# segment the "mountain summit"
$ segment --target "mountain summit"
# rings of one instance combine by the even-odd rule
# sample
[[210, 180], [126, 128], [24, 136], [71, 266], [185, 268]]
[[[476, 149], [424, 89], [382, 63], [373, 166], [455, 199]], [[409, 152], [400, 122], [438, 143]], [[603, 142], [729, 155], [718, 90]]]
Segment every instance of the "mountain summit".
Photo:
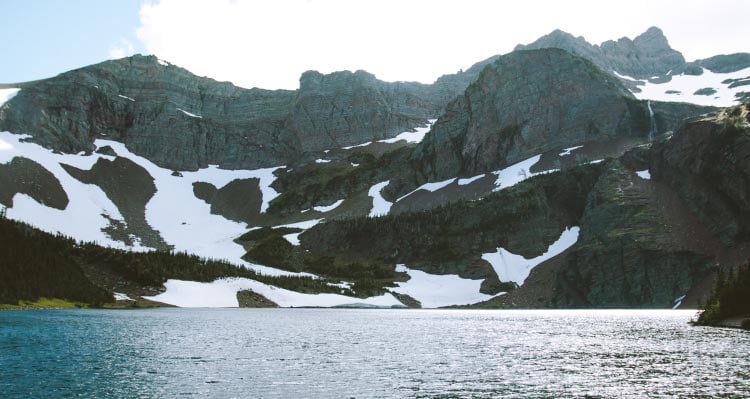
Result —
[[685, 64], [685, 60], [681, 53], [671, 48], [662, 31], [656, 27], [652, 27], [632, 40], [626, 37], [621, 38], [616, 41], [606, 41], [599, 46], [588, 43], [583, 37], [576, 37], [560, 30], [556, 30], [528, 45], [518, 45], [514, 50], [523, 50], [547, 48], [559, 48], [588, 59], [605, 71], [615, 71], [621, 74], [644, 79], [654, 76], [666, 75], [670, 70], [676, 70]]

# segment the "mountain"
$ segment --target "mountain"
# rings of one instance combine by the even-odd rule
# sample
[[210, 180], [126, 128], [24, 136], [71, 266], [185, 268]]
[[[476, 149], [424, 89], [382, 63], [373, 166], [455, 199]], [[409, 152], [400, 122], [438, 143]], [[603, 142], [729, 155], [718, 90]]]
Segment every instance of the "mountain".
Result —
[[[0, 107], [0, 200], [5, 218], [25, 222], [44, 231], [91, 243], [79, 252], [74, 244], [48, 244], [63, 251], [69, 270], [83, 270], [85, 279], [111, 296], [114, 292], [180, 306], [237, 306], [243, 304], [291, 306], [330, 306], [363, 303], [374, 306], [583, 307], [665, 307], [694, 304], [706, 296], [715, 274], [748, 260], [747, 107], [709, 107], [736, 102], [747, 77], [742, 54], [701, 60], [702, 75], [667, 73], [656, 80], [639, 74], [680, 60], [657, 29], [635, 38], [595, 46], [558, 31], [539, 41], [574, 45], [577, 53], [557, 48], [522, 49], [478, 62], [465, 71], [440, 77], [435, 83], [383, 82], [364, 71], [302, 74], [298, 91], [246, 89], [204, 78], [151, 56], [136, 56], [86, 67], [45, 80], [0, 88], [0, 96], [13, 96]], [[661, 93], [663, 87], [718, 82], [714, 95]], [[10, 272], [14, 293], [34, 277], [20, 266]], [[691, 102], [656, 101], [664, 96]], [[42, 232], [29, 235], [46, 243]]]
[[424, 176], [439, 179], [452, 175], [472, 176], [520, 161], [530, 156], [556, 148], [588, 141], [605, 141], [616, 137], [641, 136], [649, 130], [649, 118], [646, 104], [639, 103], [617, 79], [603, 72], [592, 63], [563, 50], [547, 49], [528, 51], [516, 51], [500, 58], [486, 67], [464, 94], [449, 104], [444, 115], [437, 122], [427, 138], [416, 151], [414, 162], [423, 166]]
[[527, 45], [517, 45], [515, 51], [547, 48], [559, 48], [588, 59], [604, 71], [617, 71], [618, 73], [644, 79], [654, 76], [666, 75], [669, 70], [677, 70], [685, 65], [685, 60], [681, 53], [671, 48], [665, 36], [659, 28], [651, 27], [647, 31], [633, 39], [624, 37], [615, 41], [605, 41], [599, 46], [590, 44], [582, 37], [576, 37], [560, 30], [556, 30], [532, 43]]
[[22, 84], [23, 88], [1, 111], [0, 131], [34, 132], [34, 141], [46, 147], [68, 153], [91, 152], [95, 138], [105, 138], [123, 142], [136, 153], [164, 167], [177, 170], [194, 170], [214, 164], [233, 169], [249, 169], [287, 164], [307, 152], [362, 143], [369, 140], [390, 138], [397, 133], [425, 124], [428, 118], [437, 117], [443, 105], [428, 99], [421, 84], [382, 82], [364, 71], [335, 73], [325, 76], [311, 71], [302, 75], [298, 91], [246, 89], [194, 75], [186, 70], [152, 57], [136, 55], [71, 71], [50, 79]]
[[711, 284], [717, 272], [728, 273], [750, 258], [750, 240], [747, 235], [746, 209], [750, 134], [750, 106], [744, 105], [692, 120], [675, 132], [648, 146], [635, 147], [618, 159], [610, 161], [586, 198], [580, 220], [581, 232], [577, 245], [551, 261], [537, 266], [520, 289], [479, 306], [585, 307], [596, 306], [623, 307], [665, 305], [671, 300], [676, 305], [695, 306], [710, 293]]
[[660, 28], [652, 27], [632, 40], [626, 37], [613, 41], [606, 41], [599, 45], [590, 44], [582, 37], [575, 37], [558, 29], [528, 45], [518, 45], [515, 50], [523, 50], [547, 48], [559, 48], [588, 59], [604, 71], [617, 76], [640, 99], [688, 102], [700, 105], [713, 106], [729, 106], [748, 98], [746, 85], [750, 84], [750, 54], [742, 53], [719, 55], [705, 59], [686, 62], [681, 53], [671, 48]]

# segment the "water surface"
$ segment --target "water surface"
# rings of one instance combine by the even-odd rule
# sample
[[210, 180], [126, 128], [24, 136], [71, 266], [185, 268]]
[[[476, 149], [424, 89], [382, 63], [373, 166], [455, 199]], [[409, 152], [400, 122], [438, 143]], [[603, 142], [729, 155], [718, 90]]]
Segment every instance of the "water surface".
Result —
[[0, 396], [17, 398], [103, 397], [330, 398], [386, 398], [469, 397], [473, 398], [616, 397], [750, 397], [750, 334], [742, 331], [688, 326], [694, 311], [500, 311], [293, 309], [156, 309], [131, 311], [87, 310], [15, 311], [0, 312]]

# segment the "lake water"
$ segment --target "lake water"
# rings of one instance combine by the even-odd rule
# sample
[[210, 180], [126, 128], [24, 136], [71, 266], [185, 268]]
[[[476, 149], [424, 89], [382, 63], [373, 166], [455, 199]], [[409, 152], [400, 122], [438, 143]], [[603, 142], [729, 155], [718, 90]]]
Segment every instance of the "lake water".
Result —
[[474, 311], [450, 310], [241, 309], [158, 309], [125, 311], [92, 310], [0, 311], [0, 397], [21, 398], [106, 397], [129, 398], [175, 397], [258, 398], [470, 398], [645, 397], [750, 397], [750, 333], [736, 330], [695, 327], [686, 324], [695, 311]]

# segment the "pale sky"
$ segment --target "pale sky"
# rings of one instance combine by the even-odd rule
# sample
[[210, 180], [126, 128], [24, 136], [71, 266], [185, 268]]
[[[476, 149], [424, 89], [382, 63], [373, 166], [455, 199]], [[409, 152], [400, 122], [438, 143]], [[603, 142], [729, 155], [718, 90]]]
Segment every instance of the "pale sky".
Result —
[[558, 28], [596, 44], [625, 36], [633, 38], [651, 26], [658, 26], [663, 30], [671, 45], [690, 61], [715, 55], [750, 51], [749, 0], [703, 0], [553, 1], [531, 0], [514, 1], [464, 0], [278, 0], [272, 1], [212, 0], [161, 0], [157, 1], [125, 0], [100, 1], [96, 0], [2, 0], [0, 7], [4, 20], [0, 27], [4, 60], [0, 65], [0, 83], [42, 78], [92, 63], [137, 53], [151, 53], [200, 75], [229, 81], [244, 87], [296, 89], [301, 72], [312, 69], [327, 73], [339, 70], [364, 69], [387, 81], [405, 80], [431, 83], [440, 75], [458, 71], [490, 56], [509, 52], [519, 43], [528, 43]]

